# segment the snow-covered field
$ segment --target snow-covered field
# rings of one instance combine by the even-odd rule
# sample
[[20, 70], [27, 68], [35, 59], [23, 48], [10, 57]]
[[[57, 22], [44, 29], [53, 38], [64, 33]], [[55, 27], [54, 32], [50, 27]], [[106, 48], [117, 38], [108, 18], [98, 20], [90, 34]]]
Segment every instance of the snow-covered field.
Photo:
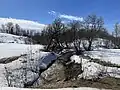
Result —
[[33, 51], [36, 52], [34, 51], [42, 49], [45, 47], [42, 45], [32, 45], [26, 44], [26, 42], [30, 43], [29, 42], [27, 37], [20, 36], [9, 34], [4, 33], [0, 33], [0, 59], [3, 58], [15, 56], [19, 56], [25, 54], [26, 54], [32, 51], [33, 53]]
[[15, 43], [24, 44], [28, 42], [28, 38], [26, 37], [20, 36], [9, 34], [4, 33], [0, 33], [0, 43]]
[[10, 57], [14, 56], [18, 56], [29, 53], [30, 51], [35, 52], [37, 50], [43, 49], [45, 47], [42, 45], [28, 45], [24, 44], [10, 43], [0, 43], [0, 58]]

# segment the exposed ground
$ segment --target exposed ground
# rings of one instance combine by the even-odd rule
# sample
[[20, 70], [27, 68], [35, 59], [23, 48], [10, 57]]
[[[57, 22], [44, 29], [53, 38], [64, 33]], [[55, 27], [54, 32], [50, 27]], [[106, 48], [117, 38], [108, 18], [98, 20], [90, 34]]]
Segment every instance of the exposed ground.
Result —
[[62, 81], [58, 81], [54, 82], [56, 81], [52, 82], [54, 81], [45, 84], [39, 88], [49, 89], [48, 88], [52, 89], [50, 88], [64, 88], [75, 87], [73, 88], [82, 87], [89, 87], [96, 88], [105, 89], [120, 90], [120, 79], [118, 78], [107, 77], [102, 79], [101, 79], [97, 81], [93, 81], [89, 80], [80, 79], [76, 81], [76, 80]]

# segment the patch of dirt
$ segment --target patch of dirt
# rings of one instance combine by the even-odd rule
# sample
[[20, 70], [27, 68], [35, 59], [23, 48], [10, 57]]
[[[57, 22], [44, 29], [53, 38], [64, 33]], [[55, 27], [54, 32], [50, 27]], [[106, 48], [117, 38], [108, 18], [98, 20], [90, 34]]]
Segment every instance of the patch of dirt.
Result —
[[41, 88], [47, 89], [50, 88], [48, 89], [58, 88], [62, 88], [75, 87], [73, 88], [82, 87], [89, 87], [98, 88], [103, 89], [101, 88], [105, 89], [120, 90], [120, 79], [116, 78], [108, 77], [101, 79], [97, 81], [86, 80], [82, 79], [78, 80], [74, 80], [64, 81], [65, 80], [61, 81], [51, 82], [47, 83], [40, 87]]

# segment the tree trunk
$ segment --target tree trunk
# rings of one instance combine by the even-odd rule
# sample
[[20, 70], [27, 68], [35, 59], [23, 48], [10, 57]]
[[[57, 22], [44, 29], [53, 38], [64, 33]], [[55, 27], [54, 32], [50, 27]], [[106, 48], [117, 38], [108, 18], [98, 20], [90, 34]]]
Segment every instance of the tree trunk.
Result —
[[88, 50], [86, 51], [91, 51], [92, 44], [92, 40], [87, 41], [89, 42]]

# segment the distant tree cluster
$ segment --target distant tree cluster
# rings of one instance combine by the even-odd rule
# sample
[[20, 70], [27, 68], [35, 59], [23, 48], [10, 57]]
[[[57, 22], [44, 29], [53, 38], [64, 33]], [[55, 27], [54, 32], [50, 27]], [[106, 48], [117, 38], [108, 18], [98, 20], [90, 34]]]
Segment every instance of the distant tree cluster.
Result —
[[29, 37], [33, 35], [34, 33], [34, 31], [33, 30], [29, 30], [23, 29], [17, 24], [13, 24], [12, 22], [8, 22], [7, 24], [2, 24], [1, 27], [0, 32], [2, 33], [6, 33], [20, 36], [28, 36]]

